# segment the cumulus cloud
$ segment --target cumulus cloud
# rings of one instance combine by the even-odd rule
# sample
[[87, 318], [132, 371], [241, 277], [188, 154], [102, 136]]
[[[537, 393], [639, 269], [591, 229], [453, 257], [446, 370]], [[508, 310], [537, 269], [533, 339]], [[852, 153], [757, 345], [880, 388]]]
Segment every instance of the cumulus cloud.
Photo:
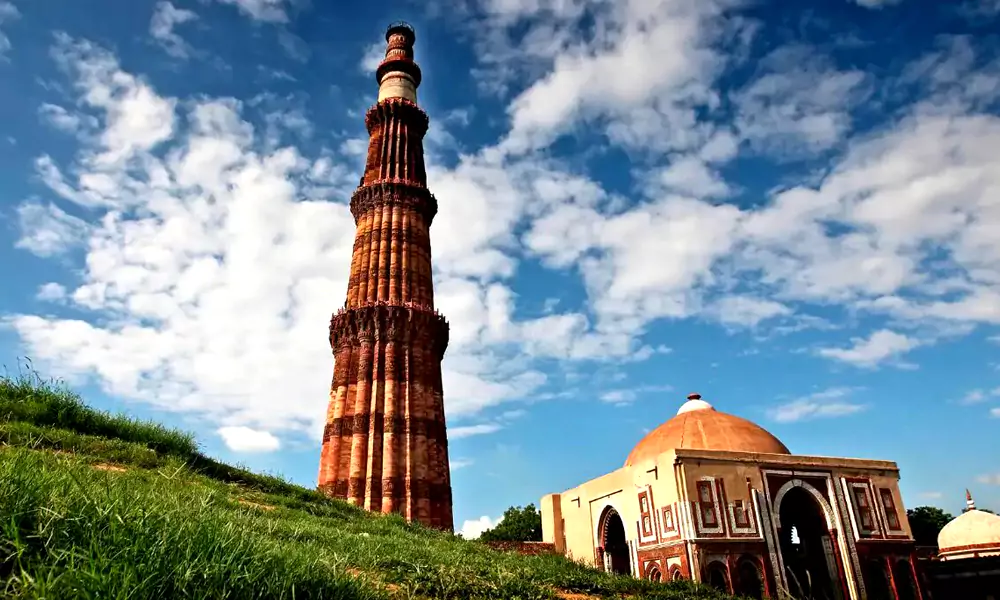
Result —
[[459, 529], [459, 534], [465, 539], [478, 539], [486, 530], [494, 528], [503, 520], [502, 516], [495, 519], [484, 515], [477, 519], [464, 521]]
[[168, 54], [176, 58], [188, 58], [192, 52], [191, 47], [173, 30], [176, 26], [198, 19], [197, 14], [192, 11], [175, 7], [170, 1], [162, 0], [156, 4], [150, 24], [150, 35]]
[[80, 115], [72, 113], [63, 107], [58, 105], [47, 103], [43, 103], [39, 108], [38, 112], [41, 119], [54, 128], [69, 133], [77, 133], [81, 128], [83, 124], [83, 120]]
[[877, 366], [881, 363], [898, 357], [920, 345], [920, 341], [887, 329], [883, 329], [872, 333], [868, 338], [852, 338], [853, 346], [842, 348], [821, 348], [816, 351], [818, 355], [857, 366], [871, 368]]
[[280, 447], [280, 440], [270, 433], [241, 426], [234, 427], [221, 427], [217, 432], [222, 438], [228, 448], [235, 452], [249, 453], [277, 451]]
[[359, 69], [366, 74], [374, 74], [378, 66], [385, 57], [385, 44], [376, 42], [366, 46], [359, 64]]
[[769, 409], [769, 417], [778, 422], [787, 423], [826, 418], [842, 417], [857, 413], [867, 409], [869, 405], [850, 401], [849, 397], [855, 393], [858, 389], [846, 387], [835, 387], [807, 395]]
[[715, 302], [713, 310], [717, 315], [718, 320], [723, 324], [740, 326], [755, 327], [763, 321], [777, 317], [791, 314], [792, 310], [788, 306], [775, 301], [747, 296], [726, 296]]
[[[358, 176], [329, 153], [309, 158], [284, 142], [291, 122], [266, 102], [245, 104], [230, 98], [199, 98], [188, 101], [162, 96], [145, 80], [122, 70], [113, 54], [91, 43], [59, 35], [53, 54], [78, 91], [80, 105], [98, 125], [96, 135], [81, 137], [82, 148], [68, 170], [46, 155], [36, 161], [39, 176], [58, 196], [102, 214], [86, 226], [53, 206], [25, 205], [22, 246], [47, 256], [78, 245], [87, 249], [82, 283], [65, 294], [75, 309], [91, 313], [93, 321], [19, 315], [9, 319], [35, 358], [47, 360], [60, 375], [95, 374], [109, 393], [149, 402], [168, 410], [198, 413], [219, 424], [285, 435], [296, 432], [319, 438], [333, 361], [323, 331], [346, 288], [355, 225], [346, 204]], [[514, 272], [510, 232], [533, 193], [520, 174], [542, 171], [527, 164], [518, 171], [488, 158], [471, 156], [451, 170], [434, 169], [435, 192], [443, 208], [431, 234], [436, 265], [436, 306], [451, 319], [451, 342], [442, 371], [449, 419], [467, 418], [489, 407], [526, 397], [547, 381], [529, 360], [567, 351], [563, 345], [537, 345], [531, 357], [518, 352], [518, 342], [538, 328], [533, 321], [514, 321], [513, 294], [501, 280]], [[490, 433], [504, 425], [502, 421], [453, 427], [452, 437]]]
[[259, 21], [271, 23], [285, 23], [289, 21], [289, 18], [287, 10], [290, 0], [216, 0], [220, 3], [235, 6], [240, 12], [253, 19]]
[[48, 257], [63, 253], [85, 241], [88, 230], [86, 222], [65, 212], [53, 203], [42, 204], [35, 202], [29, 202], [20, 205], [17, 209], [21, 235], [15, 246], [29, 251], [39, 256]]
[[860, 71], [838, 71], [809, 48], [798, 46], [778, 48], [760, 62], [761, 72], [746, 87], [733, 94], [738, 112], [736, 123], [738, 131], [757, 148], [770, 154], [788, 157], [823, 151], [839, 143], [851, 127], [850, 108], [865, 98], [865, 75]]
[[[894, 120], [861, 135], [853, 132], [852, 107], [869, 92], [868, 76], [834, 68], [812, 48], [775, 52], [734, 95], [736, 114], [731, 124], [703, 119], [722, 100], [716, 79], [731, 56], [715, 49], [716, 36], [739, 27], [725, 20], [724, 1], [491, 2], [479, 7], [483, 68], [526, 78], [508, 106], [509, 127], [496, 146], [461, 155], [449, 168], [429, 161], [429, 180], [442, 208], [432, 228], [436, 305], [452, 321], [451, 340], [443, 372], [448, 419], [469, 418], [488, 408], [541, 393], [551, 382], [540, 366], [542, 360], [642, 360], [658, 351], [641, 340], [653, 321], [706, 317], [732, 327], [800, 328], [823, 322], [803, 315], [806, 304], [888, 318], [870, 337], [818, 348], [817, 355], [865, 367], [881, 364], [935, 339], [934, 333], [1000, 322], [1000, 218], [994, 198], [1000, 177], [994, 149], [1000, 144], [1000, 118], [980, 111], [998, 74], [975, 48], [955, 43], [928, 56], [898, 83], [917, 87], [926, 100], [901, 108]], [[309, 114], [280, 99], [244, 103], [231, 98], [169, 98], [144, 78], [123, 70], [114, 55], [90, 43], [60, 35], [53, 54], [74, 84], [76, 108], [44, 113], [51, 121], [95, 130], [69, 165], [43, 154], [36, 161], [37, 175], [57, 196], [101, 213], [74, 241], [87, 251], [83, 283], [66, 293], [75, 308], [94, 311], [93, 323], [22, 315], [11, 320], [35, 356], [99, 377], [110, 391], [177, 410], [201, 412], [221, 425], [320, 434], [332, 358], [320, 332], [343, 297], [355, 227], [345, 203], [358, 178], [353, 157], [364, 141], [307, 156], [296, 145], [311, 132]], [[723, 176], [725, 163], [746, 146], [778, 159], [791, 148], [829, 153], [828, 170], [768, 192], [740, 206], [724, 201], [737, 187]], [[548, 152], [550, 143], [584, 126], [636, 154], [634, 194], [614, 193]], [[583, 305], [549, 304], [540, 316], [522, 318], [523, 301], [511, 288], [524, 258], [579, 276], [587, 296]], [[285, 1], [227, 0], [257, 20], [287, 21]], [[845, 409], [797, 407], [816, 416]], [[274, 398], [282, 398], [280, 414], [273, 414]]]
[[63, 285], [53, 282], [51, 282], [41, 285], [36, 295], [36, 298], [43, 301], [56, 302], [64, 300], [67, 295], [67, 290]]
[[[696, 107], [710, 104], [715, 100], [710, 85], [725, 59], [710, 46], [716, 30], [708, 24], [721, 13], [726, 2], [656, 0], [649, 2], [546, 2], [544, 7], [528, 3], [485, 3], [486, 23], [476, 22], [481, 29], [482, 58], [488, 67], [486, 76], [494, 83], [499, 77], [516, 75], [518, 67], [510, 60], [515, 48], [522, 59], [547, 66], [547, 72], [519, 94], [508, 107], [512, 127], [502, 144], [503, 150], [516, 153], [542, 148], [584, 121], [600, 123], [609, 139], [629, 147], [688, 148], [702, 141], [703, 134], [692, 131]], [[586, 15], [599, 25], [592, 28], [578, 27]], [[524, 27], [526, 18], [531, 17], [531, 25]]]

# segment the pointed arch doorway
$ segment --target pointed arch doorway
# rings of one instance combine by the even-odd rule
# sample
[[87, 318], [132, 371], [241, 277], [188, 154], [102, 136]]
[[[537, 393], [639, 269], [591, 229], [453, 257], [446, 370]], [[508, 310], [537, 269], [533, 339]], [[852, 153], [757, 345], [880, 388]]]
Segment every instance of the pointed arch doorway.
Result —
[[789, 596], [796, 599], [823, 600], [843, 600], [838, 578], [837, 558], [822, 507], [815, 497], [801, 485], [790, 487], [780, 498], [778, 509], [780, 527], [778, 544], [784, 566]]
[[624, 523], [618, 512], [613, 507], [607, 507], [602, 514], [598, 527], [599, 537], [599, 544], [603, 551], [604, 569], [609, 572], [625, 575], [631, 575], [630, 554], [629, 548], [625, 532]]

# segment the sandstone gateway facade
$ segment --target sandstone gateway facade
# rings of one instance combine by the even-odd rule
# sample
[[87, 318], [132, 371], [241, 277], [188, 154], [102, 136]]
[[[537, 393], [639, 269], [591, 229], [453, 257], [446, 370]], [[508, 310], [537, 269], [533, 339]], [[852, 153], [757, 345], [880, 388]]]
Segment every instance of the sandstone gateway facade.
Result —
[[336, 361], [320, 461], [319, 488], [329, 495], [373, 511], [401, 513], [409, 520], [444, 530], [453, 530], [452, 500], [440, 365], [448, 342], [448, 323], [434, 309], [429, 228], [437, 210], [437, 202], [427, 188], [422, 141], [428, 127], [428, 118], [415, 101], [422, 73], [413, 59], [414, 30], [403, 22], [388, 27], [386, 56], [375, 72], [379, 85], [378, 103], [367, 111], [365, 120], [370, 139], [364, 174], [350, 204], [357, 227], [347, 297], [344, 307], [331, 318], [330, 341]]
[[694, 393], [675, 415], [637, 443], [622, 468], [561, 493], [545, 496], [541, 502], [544, 540], [571, 557], [610, 571], [656, 580], [694, 579], [727, 591], [757, 598], [783, 598], [785, 589], [794, 597], [834, 600], [922, 600], [915, 568], [915, 548], [898, 486], [899, 467], [890, 461], [793, 455], [775, 436], [748, 420], [716, 410]]

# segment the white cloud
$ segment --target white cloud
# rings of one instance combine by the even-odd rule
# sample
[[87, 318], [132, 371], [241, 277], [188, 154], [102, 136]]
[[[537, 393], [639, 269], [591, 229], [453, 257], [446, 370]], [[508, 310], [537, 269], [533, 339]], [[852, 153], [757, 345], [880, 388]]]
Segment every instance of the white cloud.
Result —
[[730, 188], [718, 174], [711, 171], [701, 159], [691, 156], [686, 156], [673, 161], [668, 167], [655, 175], [650, 185], [655, 186], [662, 186], [665, 190], [697, 197], [724, 197], [730, 193]]
[[994, 17], [1000, 14], [1000, 0], [967, 0], [959, 6], [959, 13], [970, 19], [977, 19]]
[[468, 437], [493, 433], [501, 429], [501, 425], [494, 423], [481, 424], [466, 426], [448, 427], [448, 435], [449, 439], [460, 439]]
[[[552, 68], [518, 95], [508, 108], [512, 126], [502, 146], [505, 150], [517, 153], [546, 146], [581, 121], [598, 121], [610, 139], [627, 146], [683, 149], [693, 147], [706, 137], [692, 128], [696, 120], [695, 108], [716, 101], [709, 87], [725, 58], [710, 47], [711, 37], [718, 32], [708, 24], [720, 15], [724, 3], [708, 0], [699, 2], [655, 0], [646, 2], [547, 2], [541, 20], [535, 3], [487, 4], [490, 15], [486, 25], [478, 22], [484, 62], [491, 66], [483, 77], [495, 78], [504, 71], [514, 77], [520, 65], [511, 64], [513, 55]], [[511, 40], [512, 32], [529, 15], [534, 18], [524, 33]], [[586, 14], [592, 18], [598, 27], [579, 27], [579, 20]], [[499, 31], [487, 30], [490, 24]], [[580, 31], [591, 33], [581, 38]]]
[[869, 408], [866, 404], [848, 401], [848, 397], [857, 391], [853, 388], [835, 387], [808, 395], [769, 409], [768, 413], [771, 418], [778, 422], [788, 423], [806, 420], [841, 417], [857, 413]]
[[636, 394], [634, 390], [622, 389], [617, 390], [611, 390], [600, 395], [600, 400], [604, 402], [619, 406], [630, 404], [635, 400]]
[[922, 498], [933, 500], [941, 499], [944, 494], [939, 491], [929, 491], [923, 492], [917, 494]]
[[850, 108], [865, 97], [865, 75], [859, 71], [838, 71], [808, 48], [790, 46], [779, 48], [761, 60], [762, 72], [747, 86], [733, 96], [738, 109], [737, 126], [740, 133], [760, 150], [783, 156], [799, 156], [804, 153], [826, 150], [841, 141], [850, 129]]
[[287, 10], [287, 6], [290, 0], [216, 0], [223, 4], [234, 5], [243, 13], [253, 19], [259, 21], [273, 23], [285, 23], [289, 21]]
[[975, 480], [979, 483], [987, 485], [1000, 485], [1000, 473], [996, 473], [992, 474], [986, 474], [978, 476]]
[[[0, 1], [0, 27], [6, 23], [20, 18], [20, 13], [12, 3], [4, 1]], [[11, 48], [11, 42], [1, 29], [0, 32], [0, 61], [6, 60], [6, 54]]]
[[473, 465], [475, 461], [471, 459], [458, 459], [452, 458], [449, 462], [449, 467], [451, 471], [453, 471]]
[[86, 195], [99, 197], [114, 193], [109, 189], [122, 182], [115, 182], [112, 177], [122, 165], [143, 152], [151, 150], [174, 135], [176, 99], [160, 97], [147, 83], [119, 69], [116, 58], [110, 53], [86, 41], [76, 41], [65, 34], [59, 33], [53, 53], [57, 63], [73, 77], [83, 103], [104, 112], [105, 127], [99, 139], [104, 151], [89, 156], [88, 164], [93, 170], [88, 179], [81, 178], [79, 182]]
[[763, 321], [777, 317], [791, 314], [792, 310], [784, 304], [770, 300], [742, 295], [723, 297], [716, 301], [711, 309], [716, 315], [719, 321], [724, 324], [751, 327], [755, 327]]
[[1000, 418], [1000, 407], [996, 407], [991, 409], [990, 408], [990, 413], [991, 417], [998, 418]]
[[900, 3], [903, 0], [850, 0], [862, 7], [873, 9], [877, 9]]
[[54, 204], [40, 204], [36, 202], [29, 202], [20, 205], [17, 209], [21, 234], [15, 246], [29, 251], [39, 256], [48, 257], [63, 253], [80, 244], [87, 238], [88, 226], [84, 221], [67, 213]]
[[855, 366], [872, 368], [885, 361], [896, 358], [920, 345], [919, 341], [910, 337], [890, 330], [883, 329], [875, 332], [868, 338], [852, 338], [853, 346], [846, 348], [821, 348], [816, 351], [818, 355], [851, 364]]
[[494, 519], [488, 516], [482, 516], [478, 519], [472, 520], [465, 520], [459, 530], [459, 534], [465, 539], [478, 539], [482, 533], [497, 526], [503, 520], [502, 516], [494, 520]]
[[376, 69], [385, 57], [386, 48], [385, 43], [376, 42], [367, 46], [364, 51], [358, 68], [364, 73], [374, 76]]
[[[527, 397], [549, 383], [537, 358], [643, 360], [656, 352], [640, 340], [652, 320], [706, 316], [725, 323], [752, 326], [783, 316], [802, 324], [800, 304], [813, 303], [892, 317], [892, 326], [849, 348], [822, 348], [821, 355], [872, 366], [935, 338], [912, 330], [1000, 321], [1000, 246], [992, 232], [1000, 229], [994, 191], [1000, 181], [994, 150], [1000, 142], [1000, 118], [967, 110], [986, 95], [990, 74], [958, 69], [977, 91], [969, 91], [941, 75], [932, 92], [962, 101], [915, 104], [886, 126], [850, 140], [849, 104], [865, 92], [867, 81], [850, 72], [833, 72], [821, 59], [772, 61], [751, 83], [739, 124], [700, 123], [696, 115], [719, 102], [711, 85], [728, 58], [709, 48], [723, 24], [718, 3], [681, 0], [642, 2], [497, 1], [491, 4], [482, 42], [507, 39], [493, 57], [507, 56], [512, 73], [537, 76], [510, 104], [511, 128], [500, 146], [462, 156], [452, 169], [431, 164], [429, 178], [441, 209], [432, 229], [436, 302], [453, 327], [443, 373], [448, 418], [473, 416], [484, 408]], [[101, 129], [65, 169], [45, 154], [35, 162], [40, 178], [60, 197], [105, 212], [88, 233], [84, 282], [69, 294], [77, 308], [94, 309], [97, 325], [24, 316], [13, 321], [28, 345], [67, 369], [97, 374], [113, 392], [185, 411], [203, 412], [221, 424], [319, 433], [332, 361], [320, 331], [344, 290], [355, 226], [344, 204], [359, 175], [346, 156], [356, 145], [308, 158], [290, 144], [311, 125], [307, 111], [273, 113], [263, 130], [252, 127], [250, 113], [266, 107], [229, 99], [162, 97], [142, 78], [122, 71], [111, 53], [61, 35], [54, 54], [75, 82], [79, 106], [100, 116]], [[724, 193], [719, 168], [735, 155], [742, 137], [769, 151], [789, 143], [844, 152], [830, 160], [828, 172], [740, 207], [707, 199]], [[636, 170], [641, 195], [624, 199], [547, 155], [531, 152], [585, 124], [604, 132], [613, 142], [660, 158]], [[540, 258], [549, 268], [578, 272], [587, 292], [586, 305], [521, 321], [511, 280], [523, 255]], [[772, 138], [754, 129], [776, 114], [795, 117]], [[284, 20], [285, 3], [240, 1], [243, 10], [279, 9]], [[585, 13], [599, 23], [584, 40], [574, 36]], [[278, 415], [272, 414], [274, 397], [288, 398]], [[810, 96], [800, 81], [829, 94]]]
[[189, 10], [176, 8], [170, 1], [162, 0], [156, 4], [150, 23], [150, 34], [157, 43], [170, 55], [177, 58], [188, 58], [191, 53], [191, 47], [173, 30], [176, 26], [198, 19], [197, 14]]
[[55, 302], [64, 300], [67, 295], [67, 290], [63, 285], [53, 282], [51, 282], [41, 285], [36, 295], [36, 298], [43, 301]]
[[235, 452], [272, 452], [280, 449], [280, 440], [269, 432], [256, 430], [241, 426], [223, 427], [216, 431], [222, 438], [228, 448]]
[[984, 402], [986, 399], [986, 395], [980, 388], [966, 393], [960, 401], [960, 404], [967, 405], [978, 404]]
[[[200, 98], [183, 102], [161, 96], [140, 78], [121, 70], [114, 56], [93, 44], [60, 36], [53, 54], [73, 80], [83, 107], [96, 110], [101, 131], [85, 138], [68, 177], [48, 155], [36, 161], [42, 180], [61, 197], [104, 213], [80, 236], [74, 226], [63, 232], [24, 238], [38, 252], [53, 252], [84, 240], [87, 254], [82, 283], [67, 294], [75, 309], [93, 311], [94, 323], [23, 315], [8, 318], [37, 359], [45, 359], [60, 376], [95, 374], [107, 392], [177, 411], [198, 413], [219, 424], [272, 432], [291, 430], [318, 437], [322, 429], [332, 361], [323, 330], [345, 289], [355, 228], [346, 203], [358, 175], [328, 155], [309, 160], [294, 148], [267, 144], [243, 113], [253, 108], [232, 99]], [[431, 230], [437, 271], [436, 306], [451, 319], [451, 343], [442, 369], [448, 418], [474, 415], [484, 408], [527, 396], [547, 381], [544, 374], [532, 368], [511, 344], [521, 325], [512, 321], [511, 290], [494, 279], [512, 272], [512, 259], [501, 249], [520, 210], [512, 172], [495, 163], [471, 157], [451, 171], [437, 170], [435, 191], [443, 210]], [[487, 433], [481, 425], [452, 434]], [[272, 122], [278, 130], [290, 125], [281, 119]], [[276, 412], [274, 398], [284, 399]]]
[[1000, 386], [989, 390], [977, 389], [969, 391], [960, 399], [959, 403], [963, 405], [972, 405], [981, 404], [991, 398], [1000, 397]]
[[43, 121], [55, 128], [68, 133], [75, 133], [79, 131], [82, 124], [81, 116], [69, 112], [64, 107], [47, 103], [43, 103], [39, 108], [38, 112]]
[[617, 406], [624, 406], [630, 404], [636, 400], [639, 396], [647, 394], [657, 394], [672, 391], [673, 387], [669, 385], [642, 385], [637, 387], [615, 389], [604, 392], [598, 397], [602, 401]]
[[731, 249], [740, 214], [739, 209], [727, 205], [715, 206], [696, 200], [668, 196], [662, 200], [642, 205], [627, 212], [612, 216], [604, 216], [592, 208], [570, 205], [562, 205], [534, 222], [525, 237], [526, 246], [554, 265], [563, 264], [569, 260], [577, 260], [598, 318], [598, 329], [606, 332], [633, 331], [654, 318], [689, 316], [698, 310], [700, 298], [691, 290], [713, 282], [712, 264]]

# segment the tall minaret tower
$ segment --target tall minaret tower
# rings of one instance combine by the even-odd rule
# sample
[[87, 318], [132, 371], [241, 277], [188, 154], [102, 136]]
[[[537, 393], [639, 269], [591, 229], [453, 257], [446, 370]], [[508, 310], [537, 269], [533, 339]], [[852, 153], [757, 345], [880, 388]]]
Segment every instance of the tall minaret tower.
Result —
[[341, 498], [372, 511], [397, 512], [412, 520], [438, 529], [453, 530], [452, 499], [440, 365], [448, 342], [448, 323], [434, 308], [429, 228], [438, 208], [435, 198], [427, 189], [422, 140], [428, 128], [428, 117], [415, 102], [422, 71], [413, 60], [414, 29], [402, 22], [388, 27], [386, 55], [375, 73], [379, 84], [378, 103], [367, 111], [365, 121], [370, 139], [364, 175], [349, 204], [357, 226], [346, 303], [332, 318], [329, 338], [336, 359], [319, 469], [319, 488], [330, 496]]

